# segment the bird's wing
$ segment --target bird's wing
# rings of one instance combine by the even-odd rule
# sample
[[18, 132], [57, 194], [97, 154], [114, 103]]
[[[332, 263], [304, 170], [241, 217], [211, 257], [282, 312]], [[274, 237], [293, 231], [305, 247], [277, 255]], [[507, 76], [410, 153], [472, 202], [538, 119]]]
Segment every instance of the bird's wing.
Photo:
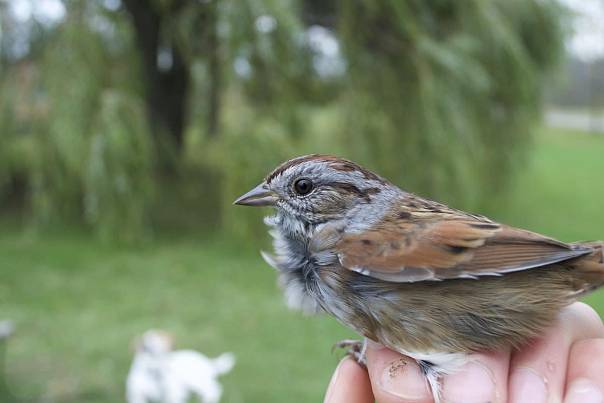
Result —
[[409, 282], [458, 278], [472, 278], [488, 275], [496, 275], [538, 267], [570, 259], [590, 253], [592, 249], [577, 245], [569, 245], [535, 233], [498, 224], [480, 216], [476, 216], [450, 209], [442, 205], [433, 205], [410, 208], [403, 205], [387, 215], [381, 224], [361, 233], [345, 234], [335, 246], [342, 267], [379, 279], [395, 282]]

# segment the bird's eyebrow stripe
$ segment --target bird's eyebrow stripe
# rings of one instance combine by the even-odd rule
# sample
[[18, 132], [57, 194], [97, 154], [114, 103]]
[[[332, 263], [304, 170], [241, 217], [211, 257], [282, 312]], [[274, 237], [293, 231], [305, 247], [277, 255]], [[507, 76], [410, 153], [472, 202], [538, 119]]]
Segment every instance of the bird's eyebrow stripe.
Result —
[[330, 155], [316, 154], [312, 154], [304, 156], [298, 157], [287, 161], [278, 167], [266, 177], [265, 181], [270, 184], [273, 179], [290, 168], [309, 161], [313, 161], [330, 162], [330, 167], [338, 171], [345, 172], [352, 172], [357, 171], [361, 173], [366, 179], [375, 180], [381, 183], [385, 183], [385, 180], [372, 172], [362, 167], [351, 161]]
[[271, 173], [266, 177], [265, 182], [269, 183], [276, 177], [282, 173], [290, 168], [305, 162], [316, 160], [317, 161], [339, 161], [340, 159], [334, 156], [317, 154], [308, 155], [299, 157], [287, 161], [278, 167]]

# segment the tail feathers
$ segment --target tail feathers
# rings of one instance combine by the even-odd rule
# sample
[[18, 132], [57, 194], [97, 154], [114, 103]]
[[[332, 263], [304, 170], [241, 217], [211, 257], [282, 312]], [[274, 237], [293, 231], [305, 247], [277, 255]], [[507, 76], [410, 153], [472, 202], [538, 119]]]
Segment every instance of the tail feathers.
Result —
[[579, 294], [584, 294], [594, 290], [604, 285], [604, 241], [592, 241], [590, 242], [582, 242], [578, 244], [592, 248], [593, 252], [590, 254], [577, 259], [572, 266], [580, 273], [579, 279], [584, 282], [583, 286], [579, 288]]
[[213, 360], [214, 367], [217, 374], [220, 375], [225, 374], [231, 371], [235, 364], [236, 359], [233, 353], [228, 352], [222, 354]]

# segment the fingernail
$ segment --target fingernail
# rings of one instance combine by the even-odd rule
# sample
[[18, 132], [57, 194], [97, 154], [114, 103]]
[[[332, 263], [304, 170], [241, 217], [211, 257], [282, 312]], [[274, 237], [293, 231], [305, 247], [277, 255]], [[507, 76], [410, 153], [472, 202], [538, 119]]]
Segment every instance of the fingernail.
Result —
[[331, 399], [335, 389], [334, 386], [336, 383], [339, 375], [340, 369], [344, 361], [348, 359], [348, 357], [344, 357], [346, 358], [342, 359], [336, 368], [333, 374], [327, 389], [326, 395], [324, 399], [324, 403], [328, 403]]
[[533, 370], [525, 367], [515, 371], [510, 380], [510, 401], [514, 403], [545, 403], [547, 398], [547, 392], [546, 379]]
[[604, 403], [604, 395], [597, 385], [588, 379], [584, 378], [579, 378], [572, 382], [572, 383], [568, 389], [565, 400], [565, 403]]
[[396, 397], [408, 400], [415, 400], [424, 399], [430, 396], [427, 384], [424, 376], [416, 364], [402, 358], [392, 362], [385, 367], [379, 382], [379, 386], [384, 392]]
[[445, 402], [454, 403], [482, 403], [494, 401], [495, 389], [494, 377], [490, 370], [482, 364], [477, 362], [470, 362], [463, 367], [458, 371], [446, 377], [443, 386], [443, 394]]

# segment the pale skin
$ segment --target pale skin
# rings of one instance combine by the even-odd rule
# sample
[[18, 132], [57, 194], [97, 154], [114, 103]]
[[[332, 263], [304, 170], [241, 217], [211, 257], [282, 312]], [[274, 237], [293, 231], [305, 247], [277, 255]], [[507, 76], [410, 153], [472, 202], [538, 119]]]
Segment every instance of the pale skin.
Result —
[[[604, 324], [596, 312], [586, 304], [576, 302], [562, 310], [556, 323], [540, 338], [518, 351], [505, 351], [473, 354], [471, 361], [457, 373], [445, 376], [443, 380], [442, 401], [449, 403], [463, 402], [521, 403], [604, 403]], [[324, 403], [433, 403], [432, 396], [416, 363], [411, 359], [374, 343], [369, 343], [367, 350], [367, 371], [350, 358], [343, 359], [335, 370], [325, 396]]]

